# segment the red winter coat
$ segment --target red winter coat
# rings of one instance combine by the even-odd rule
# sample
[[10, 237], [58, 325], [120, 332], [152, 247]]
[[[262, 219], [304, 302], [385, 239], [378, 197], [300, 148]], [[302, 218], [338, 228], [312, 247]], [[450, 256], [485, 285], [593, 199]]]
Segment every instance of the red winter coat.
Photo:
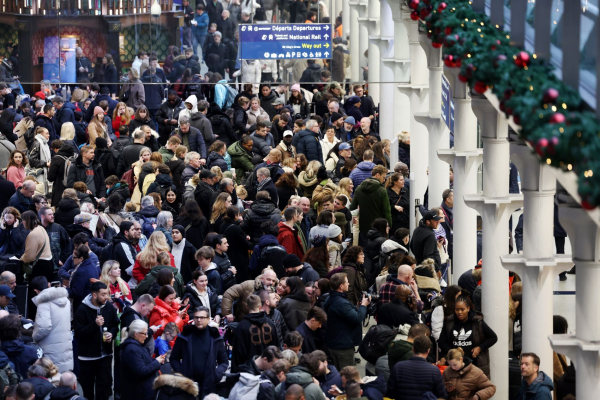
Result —
[[[140, 263], [138, 258], [137, 257], [133, 267], [132, 276], [137, 280], [138, 284], [141, 283], [145, 276], [150, 272], [151, 268], [143, 268]], [[170, 253], [169, 252], [170, 260], [170, 266], [176, 268], [174, 260], [174, 256]]]
[[278, 223], [279, 229], [279, 233], [277, 237], [280, 244], [287, 250], [288, 254], [295, 254], [302, 260], [305, 253], [299, 236], [297, 230], [291, 228], [283, 222]]
[[155, 339], [161, 336], [167, 323], [171, 322], [175, 322], [181, 332], [182, 328], [189, 322], [189, 315], [184, 312], [184, 318], [181, 318], [178, 312], [180, 307], [180, 303], [174, 299], [170, 306], [158, 297], [155, 297], [155, 306], [150, 314], [149, 322], [149, 326], [155, 326], [162, 325], [154, 334], [154, 339]]

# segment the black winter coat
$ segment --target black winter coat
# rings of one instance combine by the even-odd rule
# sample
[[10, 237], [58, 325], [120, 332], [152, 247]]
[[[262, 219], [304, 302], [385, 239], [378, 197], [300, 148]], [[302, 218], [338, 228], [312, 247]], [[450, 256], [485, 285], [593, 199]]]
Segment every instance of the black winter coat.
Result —
[[227, 163], [222, 155], [213, 151], [209, 155], [207, 159], [207, 168], [210, 169], [214, 166], [218, 166], [221, 170], [222, 172], [229, 171]]
[[[188, 310], [188, 313], [191, 319], [195, 309], [201, 306], [205, 306], [200, 299], [197, 291], [193, 285], [193, 281], [186, 286], [185, 292], [182, 298], [182, 302], [189, 298], [189, 302], [190, 306]], [[208, 285], [207, 290], [208, 295], [209, 299], [210, 317], [213, 318], [217, 315], [221, 315], [221, 300], [218, 295], [214, 287]]]
[[234, 131], [237, 137], [237, 140], [241, 139], [243, 134], [249, 134], [255, 130], [255, 125], [248, 128], [246, 128], [248, 121], [248, 116], [245, 110], [239, 104], [235, 103], [232, 107], [234, 111], [233, 118], [233, 125]]
[[202, 212], [204, 217], [208, 219], [211, 215], [211, 211], [210, 202], [213, 195], [215, 191], [213, 187], [200, 180], [194, 192], [194, 197], [200, 208]]
[[8, 205], [10, 199], [16, 191], [16, 189], [13, 183], [0, 176], [0, 209], [4, 210]]
[[433, 229], [425, 225], [422, 220], [414, 231], [410, 243], [410, 247], [416, 259], [418, 265], [422, 263], [425, 259], [430, 258], [434, 259], [435, 262], [436, 270], [439, 270], [441, 265], [441, 260], [438, 248], [437, 247], [437, 241]]
[[[207, 153], [207, 149], [204, 140], [203, 136], [199, 130], [191, 126], [190, 125], [188, 133], [188, 150], [190, 151], [199, 152], [201, 159], [206, 159]], [[183, 141], [182, 137], [183, 133], [178, 130], [180, 129], [175, 129], [171, 136], [177, 136]]]
[[13, 255], [19, 258], [22, 256], [25, 250], [25, 244], [26, 238], [29, 232], [20, 222], [16, 229], [9, 225], [3, 229], [0, 229], [0, 243], [2, 243], [0, 249], [0, 255]]
[[176, 129], [177, 125], [165, 124], [164, 121], [167, 120], [178, 120], [180, 111], [184, 109], [184, 104], [181, 98], [177, 97], [174, 104], [171, 104], [167, 101], [163, 102], [156, 114], [156, 120], [158, 124], [159, 130], [159, 136], [162, 138], [167, 138], [171, 136], [172, 132]]
[[[388, 196], [390, 203], [390, 207], [392, 218], [392, 225], [390, 231], [390, 235], [393, 235], [397, 229], [402, 228], [409, 228], [409, 221], [408, 217], [409, 213], [409, 204], [410, 202], [408, 190], [405, 188], [401, 189], [400, 194], [398, 194], [390, 188], [387, 189]], [[403, 208], [403, 212], [400, 212], [394, 208], [396, 205]]]
[[153, 360], [145, 347], [134, 338], [129, 337], [120, 345], [121, 365], [121, 381], [128, 383], [121, 386], [121, 394], [126, 398], [144, 400], [150, 400], [154, 398], [154, 392], [152, 388], [153, 383], [158, 374], [161, 365], [157, 360]]
[[442, 376], [438, 368], [428, 362], [425, 358], [414, 356], [407, 360], [402, 362], [398, 362], [390, 372], [387, 388], [387, 397], [399, 400], [421, 400], [425, 398], [424, 394], [428, 392], [432, 392], [435, 398], [447, 398], [447, 394]]
[[105, 86], [109, 88], [111, 94], [117, 93], [117, 89], [118, 75], [116, 67], [113, 63], [109, 65], [107, 65], [103, 68], [104, 70], [104, 75], [103, 82], [107, 84], [102, 86]]
[[315, 160], [319, 161], [322, 164], [324, 164], [322, 150], [318, 134], [314, 132], [306, 130], [298, 132], [294, 137], [292, 141], [292, 145], [296, 148], [298, 154], [304, 154], [309, 162]]
[[221, 295], [228, 289], [236, 283], [235, 275], [228, 269], [232, 267], [232, 263], [226, 253], [222, 254], [222, 255], [215, 251], [215, 257], [213, 261], [216, 265], [221, 278], [221, 291], [219, 294]]
[[410, 145], [402, 142], [399, 142], [398, 147], [398, 161], [405, 163], [408, 167], [410, 170]]
[[66, 159], [74, 155], [74, 149], [69, 145], [64, 145], [52, 158], [50, 167], [48, 173], [48, 180], [53, 183], [53, 187], [51, 204], [56, 207], [59, 203], [66, 188], [63, 182], [63, 176], [64, 178]]
[[377, 323], [386, 325], [392, 328], [397, 328], [405, 324], [409, 324], [411, 326], [420, 322], [417, 314], [413, 311], [404, 303], [399, 299], [395, 298], [390, 302], [382, 305], [378, 311], [377, 318]]
[[[267, 317], [264, 311], [248, 314], [238, 325], [234, 333], [233, 340], [233, 351], [231, 361], [231, 372], [239, 372], [239, 367], [246, 362], [252, 359], [255, 355], [259, 355], [269, 346], [273, 346], [280, 347], [279, 339], [277, 335], [277, 330], [273, 321]], [[257, 341], [255, 331], [262, 332]]]
[[232, 144], [238, 140], [236, 136], [233, 128], [231, 124], [228, 116], [224, 113], [222, 111], [218, 105], [214, 104], [210, 109], [210, 114], [207, 116], [212, 126], [213, 134], [218, 136], [218, 140], [223, 141], [228, 147]]
[[309, 297], [304, 293], [294, 295], [288, 295], [282, 298], [277, 308], [283, 316], [286, 325], [289, 331], [295, 331], [297, 327], [305, 321], [307, 314], [311, 307]]
[[177, 193], [181, 193], [181, 186], [182, 174], [185, 168], [185, 164], [183, 160], [173, 159], [165, 164], [170, 168], [173, 182], [177, 189]]
[[119, 159], [119, 163], [117, 169], [117, 176], [120, 177], [126, 172], [132, 169], [132, 164], [136, 162], [140, 159], [140, 152], [145, 146], [140, 143], [132, 143], [124, 148]]
[[59, 202], [55, 212], [55, 222], [64, 227], [66, 227], [73, 224], [75, 216], [81, 213], [80, 211], [79, 204], [75, 200], [68, 198], [62, 198]]
[[34, 126], [35, 128], [40, 127], [44, 127], [49, 131], [50, 135], [48, 143], [50, 145], [52, 141], [60, 138], [60, 135], [57, 133], [54, 125], [52, 119], [43, 114], [36, 115]]
[[[75, 182], [86, 182], [86, 174], [87, 166], [83, 162], [82, 157], [78, 157], [72, 165], [69, 171], [68, 176], [67, 186], [72, 188]], [[94, 158], [91, 163], [94, 173], [95, 193], [95, 197], [99, 198], [106, 197], [106, 189], [105, 178], [102, 164]]]
[[107, 148], [96, 148], [95, 155], [95, 160], [102, 166], [102, 170], [105, 178], [112, 175], [116, 175], [116, 170], [115, 159], [111, 151]]
[[[207, 220], [203, 217], [196, 223], [192, 223], [188, 217], [184, 216], [180, 216], [177, 220], [175, 224], [183, 226], [186, 230], [185, 236], [187, 241], [191, 243], [196, 249], [198, 249], [203, 246], [204, 240], [209, 231], [209, 225]], [[191, 225], [188, 230], [188, 225]]]
[[[98, 310], [96, 307], [90, 307], [91, 303], [91, 294], [86, 297], [78, 308], [74, 315], [73, 320], [74, 335], [81, 345], [79, 349], [79, 356], [86, 357], [100, 357], [102, 353], [107, 354], [112, 354], [113, 348], [113, 342], [103, 342], [103, 328], [106, 327], [108, 332], [112, 334], [113, 340], [116, 339], [120, 322], [117, 316], [116, 308], [108, 302]], [[103, 327], [98, 326], [95, 321], [99, 314], [104, 318], [104, 323]]]
[[229, 249], [228, 251], [231, 264], [236, 267], [237, 273], [235, 277], [238, 284], [250, 279], [251, 279], [249, 269], [248, 270], [249, 260], [248, 251], [253, 249], [254, 245], [252, 242], [246, 239], [246, 235], [240, 226], [240, 221], [231, 222], [225, 218], [222, 224], [221, 224], [219, 233], [225, 235], [229, 244]]
[[370, 267], [374, 258], [379, 255], [380, 250], [383, 243], [387, 240], [378, 230], [374, 229], [370, 229], [367, 234], [368, 239], [368, 243], [365, 249], [365, 262], [367, 265], [366, 269], [369, 270]]
[[269, 220], [273, 220], [277, 219], [278, 223], [280, 219], [280, 211], [272, 200], [264, 199], [259, 199], [253, 203], [245, 216], [241, 226], [244, 231], [250, 236], [254, 244], [258, 244], [259, 240], [263, 234], [261, 227], [262, 223]]

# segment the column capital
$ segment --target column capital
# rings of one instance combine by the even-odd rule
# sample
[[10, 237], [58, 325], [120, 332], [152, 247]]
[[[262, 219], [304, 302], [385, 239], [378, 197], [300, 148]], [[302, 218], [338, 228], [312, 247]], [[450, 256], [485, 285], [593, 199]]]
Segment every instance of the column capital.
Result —
[[480, 194], [468, 194], [464, 196], [465, 204], [469, 207], [476, 210], [480, 215], [484, 215], [484, 212], [487, 211], [495, 216], [495, 221], [499, 224], [506, 218], [510, 217], [511, 214], [523, 205], [523, 196], [519, 194], [515, 194], [502, 197], [494, 197], [484, 196]]
[[413, 116], [417, 122], [426, 126], [429, 132], [433, 132], [442, 134], [446, 125], [440, 114], [432, 114], [429, 112], [425, 112], [423, 113], [414, 113]]
[[475, 96], [471, 98], [471, 105], [474, 113], [479, 121], [481, 128], [480, 130], [482, 137], [489, 138], [506, 140], [508, 136], [508, 122], [504, 116], [499, 113], [496, 109], [485, 97], [479, 96]]
[[521, 177], [522, 187], [523, 191], [529, 191], [550, 192], [554, 194], [556, 187], [556, 178], [552, 171], [550, 166], [541, 163], [538, 157], [532, 153], [531, 149], [522, 142], [511, 144], [511, 159], [516, 165]]
[[431, 43], [431, 41], [425, 34], [421, 33], [419, 36], [419, 42], [425, 53], [427, 58], [428, 67], [429, 69], [438, 68], [443, 71], [444, 65], [442, 59], [442, 48], [434, 48]]
[[595, 221], [590, 218], [587, 211], [579, 207], [561, 205], [559, 208], [559, 221], [567, 233], [572, 245], [574, 258], [584, 261], [600, 263], [600, 228]]
[[554, 351], [558, 353], [566, 355], [569, 359], [582, 362], [578, 364], [581, 370], [585, 369], [590, 371], [596, 376], [600, 375], [600, 364], [598, 361], [600, 358], [600, 343], [578, 339], [575, 334], [557, 334], [551, 335], [548, 338]]
[[469, 169], [476, 165], [477, 169], [483, 160], [483, 149], [474, 149], [469, 151], [465, 151], [450, 149], [439, 149], [437, 152], [438, 156], [441, 160], [446, 162], [451, 165], [454, 165], [454, 161], [457, 160], [463, 161], [459, 167], [463, 167], [465, 172], [464, 173], [468, 173]]
[[545, 278], [548, 277], [552, 277], [561, 272], [571, 269], [573, 265], [573, 261], [570, 255], [558, 254], [548, 258], [527, 258], [522, 254], [512, 254], [508, 255], [500, 256], [503, 267], [508, 270], [516, 272], [522, 277], [525, 276], [524, 270], [538, 270], [538, 273]]
[[450, 68], [444, 67], [444, 74], [447, 78], [451, 86], [452, 90], [453, 99], [456, 104], [456, 100], [469, 100], [471, 99], [468, 87], [466, 83], [462, 82], [458, 79], [458, 75], [460, 71], [458, 68]]

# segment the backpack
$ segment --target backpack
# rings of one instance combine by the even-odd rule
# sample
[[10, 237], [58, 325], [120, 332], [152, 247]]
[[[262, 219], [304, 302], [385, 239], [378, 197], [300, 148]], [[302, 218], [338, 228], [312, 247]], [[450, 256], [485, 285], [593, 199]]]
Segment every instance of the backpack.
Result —
[[72, 164], [74, 163], [76, 158], [77, 158], [77, 155], [74, 155], [70, 157], [58, 156], [61, 158], [65, 161], [65, 167], [64, 169], [62, 182], [65, 188], [66, 186], [67, 188], [68, 174]]
[[4, 393], [7, 388], [12, 385], [17, 385], [22, 380], [18, 373], [12, 368], [10, 363], [8, 363], [4, 368], [0, 370], [0, 393]]
[[262, 249], [259, 256], [259, 267], [258, 271], [261, 271], [270, 266], [271, 266], [274, 271], [278, 277], [285, 276], [285, 271], [283, 267], [283, 259], [287, 254], [287, 252], [283, 246], [279, 245], [273, 246], [268, 246]]
[[358, 351], [363, 358], [372, 364], [376, 364], [377, 360], [386, 354], [391, 343], [395, 338], [398, 333], [396, 329], [393, 329], [386, 325], [374, 325], [367, 331], [358, 348]]
[[238, 94], [238, 91], [229, 85], [224, 85], [227, 91], [226, 98], [224, 106], [224, 108], [231, 108], [234, 103], [235, 99]]
[[141, 219], [141, 222], [140, 220], [143, 235], [149, 238], [150, 236], [154, 231], [156, 227], [156, 218], [147, 218], [140, 214], [136, 213], [134, 216], [135, 219]]
[[235, 384], [230, 393], [228, 399], [231, 400], [255, 400], [257, 399], [261, 383], [270, 383], [272, 384], [270, 380], [266, 379], [261, 379], [260, 375], [254, 375], [247, 373], [244, 372], [240, 373], [240, 377], [245, 379], [245, 383], [239, 381]]

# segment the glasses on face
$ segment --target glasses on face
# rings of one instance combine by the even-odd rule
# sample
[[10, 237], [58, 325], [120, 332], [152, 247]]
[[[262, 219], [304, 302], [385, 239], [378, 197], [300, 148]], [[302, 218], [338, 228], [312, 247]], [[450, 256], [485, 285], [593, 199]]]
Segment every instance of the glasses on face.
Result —
[[146, 332], [137, 332], [140, 334], [146, 336], [148, 336], [148, 333]]
[[194, 319], [197, 320], [205, 320], [209, 319], [208, 317], [200, 316], [194, 316]]

